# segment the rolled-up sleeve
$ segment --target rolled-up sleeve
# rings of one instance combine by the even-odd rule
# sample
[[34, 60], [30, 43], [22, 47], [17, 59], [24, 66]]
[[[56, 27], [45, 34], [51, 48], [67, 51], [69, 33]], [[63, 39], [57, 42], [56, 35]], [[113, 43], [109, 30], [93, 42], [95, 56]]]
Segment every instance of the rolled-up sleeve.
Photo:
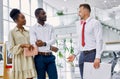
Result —
[[33, 45], [35, 45], [35, 43], [37, 40], [35, 32], [33, 27], [30, 27], [30, 34], [29, 32], [30, 36], [30, 43]]
[[45, 43], [48, 43], [46, 44], [50, 46], [51, 45], [55, 44], [56, 38], [54, 28], [52, 26], [51, 33], [51, 39]]
[[80, 54], [80, 38], [79, 31], [80, 33], [79, 28], [80, 30], [78, 23], [79, 25], [79, 21], [77, 21], [76, 24], [76, 33], [77, 37], [75, 46], [74, 47], [74, 55], [78, 56], [76, 55]]
[[74, 55], [78, 56], [76, 55], [80, 54], [80, 49], [78, 43], [77, 41], [77, 43], [74, 47]]
[[14, 37], [12, 31], [10, 31], [9, 34], [8, 41], [9, 39], [8, 43], [9, 47], [7, 48], [9, 48], [9, 52], [15, 55], [17, 55], [23, 52], [23, 48], [20, 47], [20, 44], [16, 45], [15, 42]]

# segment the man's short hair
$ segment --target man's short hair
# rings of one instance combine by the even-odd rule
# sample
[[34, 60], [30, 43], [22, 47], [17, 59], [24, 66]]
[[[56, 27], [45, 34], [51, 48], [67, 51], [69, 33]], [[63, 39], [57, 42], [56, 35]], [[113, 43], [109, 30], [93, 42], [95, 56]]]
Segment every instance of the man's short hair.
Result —
[[40, 11], [45, 9], [41, 8], [37, 8], [35, 11], [35, 14], [36, 18], [38, 14], [39, 16]]
[[91, 8], [89, 4], [80, 4], [79, 8], [82, 7], [83, 7], [89, 10], [89, 12], [91, 12]]

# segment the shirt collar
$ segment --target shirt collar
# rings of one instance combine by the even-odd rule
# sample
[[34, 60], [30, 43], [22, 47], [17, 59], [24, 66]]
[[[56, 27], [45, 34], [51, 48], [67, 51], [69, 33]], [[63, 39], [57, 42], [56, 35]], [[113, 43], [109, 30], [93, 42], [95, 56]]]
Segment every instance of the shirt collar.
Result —
[[[16, 27], [15, 28], [16, 33], [17, 31], [21, 31], [22, 30]], [[24, 28], [23, 26], [23, 31], [28, 31]]]
[[46, 22], [43, 26], [41, 24], [37, 23], [38, 28], [40, 26], [45, 27], [46, 26]]
[[85, 23], [84, 22], [88, 23], [86, 22], [90, 21], [91, 17], [89, 17], [85, 20], [87, 21], [81, 20], [81, 24]]
[[88, 17], [85, 22], [87, 23], [87, 22], [91, 20], [91, 17]]

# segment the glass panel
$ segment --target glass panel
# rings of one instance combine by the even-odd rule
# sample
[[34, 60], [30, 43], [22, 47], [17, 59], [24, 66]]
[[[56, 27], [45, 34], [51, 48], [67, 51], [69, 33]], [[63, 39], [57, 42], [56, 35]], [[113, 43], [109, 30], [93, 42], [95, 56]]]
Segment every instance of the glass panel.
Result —
[[[14, 21], [12, 19], [8, 14], [9, 20], [10, 21]], [[11, 10], [13, 10], [9, 8], [9, 15]]]
[[46, 12], [47, 11], [46, 6], [46, 5], [43, 1], [43, 8]]
[[63, 25], [67, 25], [74, 24], [75, 21], [78, 20], [77, 14], [73, 14], [69, 15], [65, 15], [61, 16], [49, 17], [47, 18], [47, 22], [52, 25], [56, 26]]
[[30, 14], [30, 4], [29, 0], [21, 0], [21, 11], [27, 14]]
[[[18, 8], [19, 9], [20, 8], [19, 5], [20, 7], [19, 3], [20, 5], [19, 0], [9, 0], [9, 6], [12, 8]], [[23, 0], [25, 1], [27, 0]]]
[[38, 2], [37, 1], [39, 0], [31, 0], [31, 15], [34, 16], [35, 16], [34, 13], [36, 8], [38, 8]]
[[10, 29], [8, 30], [11, 30], [15, 28], [16, 26], [16, 24], [12, 22], [10, 22]]
[[3, 5], [8, 6], [8, 0], [3, 0]]
[[47, 6], [47, 14], [48, 18], [49, 16], [53, 16], [53, 9], [51, 7]]
[[4, 41], [7, 41], [8, 40], [8, 36], [9, 30], [8, 21], [3, 21], [4, 31]]
[[47, 18], [47, 23], [49, 23], [51, 25], [55, 26], [55, 27], [61, 24], [60, 23], [59, 17], [53, 17], [51, 18]]
[[3, 7], [3, 15], [4, 13], [3, 19], [9, 20], [8, 19], [9, 15], [8, 11], [8, 7]]
[[57, 10], [54, 9], [53, 12], [53, 16], [57, 15]]
[[26, 15], [25, 14], [26, 22], [26, 26], [30, 26], [31, 24], [30, 20], [30, 16]]
[[31, 26], [32, 26], [37, 22], [36, 18], [31, 18]]

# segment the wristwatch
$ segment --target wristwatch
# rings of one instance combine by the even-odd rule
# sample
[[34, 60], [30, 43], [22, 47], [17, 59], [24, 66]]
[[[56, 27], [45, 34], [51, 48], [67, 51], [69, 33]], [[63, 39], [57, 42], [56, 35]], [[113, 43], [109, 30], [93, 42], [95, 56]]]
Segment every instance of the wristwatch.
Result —
[[47, 46], [47, 43], [45, 41], [43, 46]]

